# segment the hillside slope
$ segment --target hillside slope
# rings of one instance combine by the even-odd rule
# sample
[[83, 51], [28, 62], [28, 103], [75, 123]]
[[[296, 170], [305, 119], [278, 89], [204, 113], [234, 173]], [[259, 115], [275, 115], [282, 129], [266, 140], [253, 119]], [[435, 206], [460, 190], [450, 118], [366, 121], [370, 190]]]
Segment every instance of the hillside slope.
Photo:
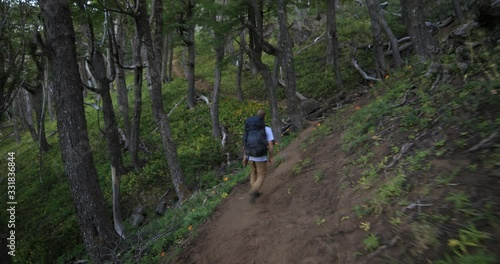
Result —
[[[167, 255], [161, 263], [404, 263], [428, 263], [441, 260], [445, 263], [467, 263], [468, 256], [475, 263], [494, 263], [498, 258], [498, 244], [500, 236], [498, 213], [500, 202], [500, 177], [483, 164], [477, 165], [476, 154], [451, 149], [449, 155], [430, 155], [412, 163], [411, 158], [425, 149], [453, 133], [435, 127], [413, 140], [409, 140], [396, 130], [383, 136], [387, 139], [355, 152], [342, 151], [342, 138], [346, 132], [334, 122], [342, 122], [338, 116], [348, 117], [373, 99], [366, 95], [353, 105], [348, 105], [336, 117], [328, 119], [321, 127], [311, 126], [304, 131], [288, 146], [277, 155], [275, 164], [269, 172], [263, 187], [263, 194], [253, 206], [248, 199], [249, 182], [237, 186], [219, 206], [213, 215], [184, 246], [184, 253], [172, 260]], [[379, 169], [377, 178], [366, 184], [367, 172], [378, 161], [384, 165], [385, 171]], [[390, 171], [405, 170], [406, 177], [395, 176]], [[463, 194], [464, 198], [460, 208], [453, 199]], [[452, 246], [451, 241], [464, 244], [465, 251]], [[399, 151], [395, 155], [394, 146], [400, 146]], [[448, 181], [444, 182], [445, 175], [451, 175]], [[463, 216], [464, 212], [476, 217]], [[371, 157], [363, 160], [364, 155]], [[322, 129], [329, 126], [334, 129]]]

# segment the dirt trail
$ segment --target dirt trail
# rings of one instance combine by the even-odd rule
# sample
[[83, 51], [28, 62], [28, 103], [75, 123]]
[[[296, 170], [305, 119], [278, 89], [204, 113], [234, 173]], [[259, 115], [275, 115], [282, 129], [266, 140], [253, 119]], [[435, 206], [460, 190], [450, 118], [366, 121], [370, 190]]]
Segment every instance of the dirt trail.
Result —
[[[276, 160], [285, 160], [276, 167], [272, 166], [268, 172], [262, 189], [263, 195], [257, 199], [255, 204], [250, 204], [248, 195], [249, 183], [237, 186], [225, 200], [221, 203], [215, 213], [205, 224], [200, 227], [198, 238], [188, 245], [181, 258], [173, 263], [223, 263], [328, 263], [337, 262], [339, 255], [332, 251], [325, 236], [329, 232], [324, 224], [328, 221], [335, 222], [329, 218], [337, 207], [337, 200], [334, 192], [330, 191], [324, 182], [329, 181], [335, 181], [334, 167], [338, 162], [327, 162], [333, 155], [340, 154], [334, 149], [339, 149], [335, 142], [329, 141], [331, 148], [324, 148], [323, 153], [317, 153], [312, 159], [311, 165], [302, 168], [303, 173], [297, 175], [293, 170], [294, 166], [302, 159], [306, 153], [303, 149], [314, 128], [310, 127], [304, 131], [287, 147], [277, 155]], [[315, 183], [313, 166], [315, 171], [321, 171], [325, 179]]]
[[[340, 179], [339, 172], [347, 161], [341, 149], [340, 132], [335, 132], [320, 140], [311, 140], [315, 127], [311, 126], [300, 133], [292, 143], [276, 155], [275, 161], [282, 160], [281, 164], [270, 166], [262, 190], [262, 194], [252, 206], [249, 201], [249, 182], [239, 185], [223, 200], [214, 213], [198, 230], [198, 237], [188, 242], [182, 255], [168, 263], [196, 264], [242, 264], [247, 263], [268, 264], [285, 264], [298, 263], [303, 264], [336, 263], [363, 263], [352, 254], [357, 250], [359, 242], [366, 234], [360, 231], [358, 222], [343, 220], [348, 219], [354, 220], [355, 216], [350, 208], [360, 200], [359, 195], [344, 191], [344, 196], [340, 198], [341, 188], [345, 187]], [[294, 171], [295, 166], [303, 159], [310, 159], [311, 163], [302, 167], [300, 174]], [[174, 63], [175, 76], [180, 77], [181, 70], [179, 63]], [[204, 80], [198, 80], [196, 86], [200, 87], [199, 83]], [[318, 174], [322, 180], [314, 179]], [[203, 87], [208, 85], [205, 81]]]

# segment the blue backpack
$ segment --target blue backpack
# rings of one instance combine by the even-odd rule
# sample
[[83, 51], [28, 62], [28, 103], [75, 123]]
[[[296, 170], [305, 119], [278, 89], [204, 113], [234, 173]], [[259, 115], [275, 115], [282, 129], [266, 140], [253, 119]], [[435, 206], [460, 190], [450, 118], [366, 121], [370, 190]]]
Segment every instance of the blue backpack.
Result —
[[245, 130], [243, 138], [243, 143], [245, 154], [248, 156], [259, 157], [267, 155], [267, 138], [266, 134], [264, 121], [262, 117], [258, 116], [253, 116], [245, 119]]

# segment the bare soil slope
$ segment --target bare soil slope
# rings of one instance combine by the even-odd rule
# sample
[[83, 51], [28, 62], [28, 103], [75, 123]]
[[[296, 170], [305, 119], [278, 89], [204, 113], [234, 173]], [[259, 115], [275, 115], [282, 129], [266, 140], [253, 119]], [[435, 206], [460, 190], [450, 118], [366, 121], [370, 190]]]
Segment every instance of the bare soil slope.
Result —
[[[307, 145], [315, 127], [311, 126], [299, 134], [298, 138], [276, 156], [276, 161], [283, 161], [269, 170], [262, 190], [263, 194], [254, 205], [250, 204], [248, 194], [249, 186], [248, 182], [236, 187], [215, 212], [212, 218], [200, 228], [198, 237], [187, 247], [184, 253], [175, 263], [330, 263], [354, 262], [352, 241], [359, 241], [361, 233], [344, 236], [357, 228], [357, 223], [341, 223], [340, 218], [349, 214], [350, 209], [335, 213], [345, 206], [338, 205], [340, 184], [338, 174], [345, 158], [340, 148], [340, 133], [336, 132], [317, 143], [314, 149]], [[302, 162], [307, 156], [311, 161], [308, 165]], [[312, 151], [304, 151], [306, 147]], [[318, 174], [322, 178], [317, 181]], [[301, 173], [297, 173], [300, 166]]]

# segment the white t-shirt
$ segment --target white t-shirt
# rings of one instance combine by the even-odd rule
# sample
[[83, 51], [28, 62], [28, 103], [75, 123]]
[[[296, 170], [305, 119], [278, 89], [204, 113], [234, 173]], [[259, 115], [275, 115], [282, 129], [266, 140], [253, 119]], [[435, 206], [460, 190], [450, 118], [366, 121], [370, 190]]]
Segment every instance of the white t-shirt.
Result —
[[[273, 133], [271, 128], [267, 126], [265, 127], [266, 137], [266, 143], [270, 142], [268, 141], [273, 141], [274, 139]], [[249, 160], [252, 161], [260, 162], [267, 161], [267, 155], [259, 157], [257, 157], [249, 156]]]

